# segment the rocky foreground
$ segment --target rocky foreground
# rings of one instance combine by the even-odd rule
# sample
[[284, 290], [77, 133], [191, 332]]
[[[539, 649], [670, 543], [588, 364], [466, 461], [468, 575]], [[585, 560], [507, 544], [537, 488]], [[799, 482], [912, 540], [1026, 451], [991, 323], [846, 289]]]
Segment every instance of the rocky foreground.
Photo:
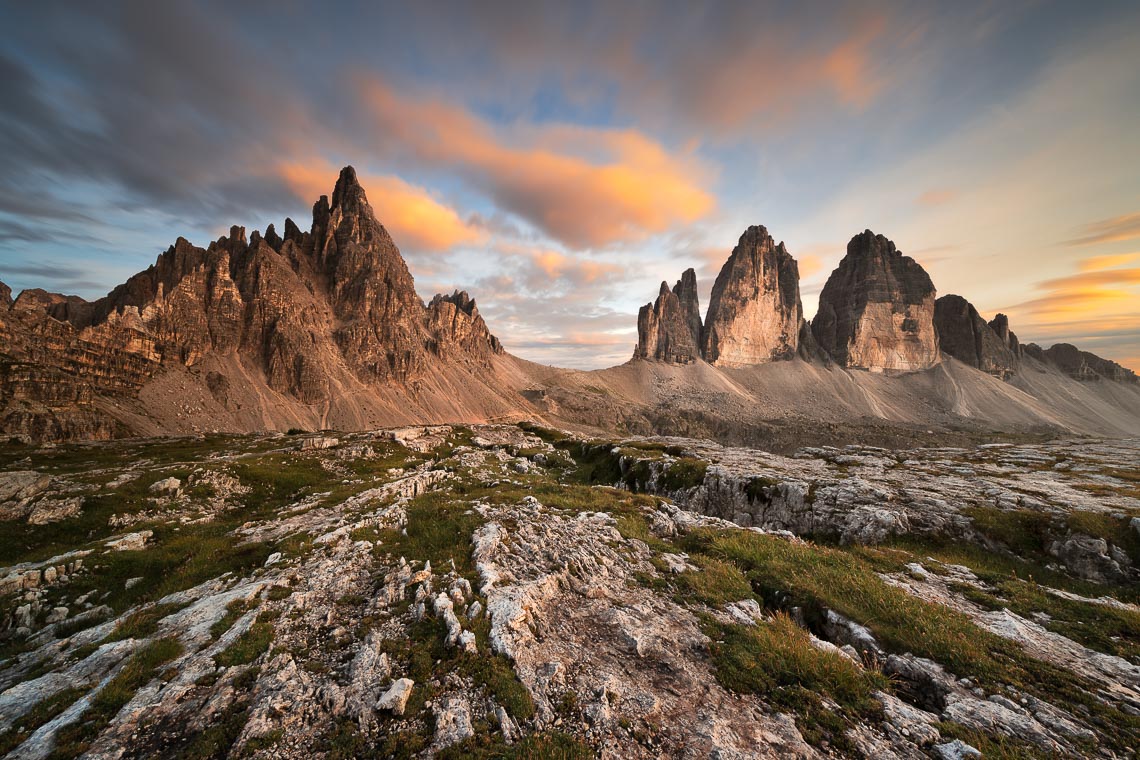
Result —
[[1140, 442], [1099, 440], [898, 451], [861, 447], [804, 449], [787, 457], [686, 439], [591, 441], [527, 425], [411, 428], [344, 435], [218, 436], [34, 448], [13, 444], [0, 448], [0, 613], [0, 751], [11, 757], [613, 757], [1134, 757], [1140, 744]]

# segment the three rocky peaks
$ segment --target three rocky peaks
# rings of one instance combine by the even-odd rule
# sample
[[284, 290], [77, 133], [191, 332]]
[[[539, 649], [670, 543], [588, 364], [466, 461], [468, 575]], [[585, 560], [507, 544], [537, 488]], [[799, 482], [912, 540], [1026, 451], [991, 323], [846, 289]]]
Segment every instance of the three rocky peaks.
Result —
[[818, 312], [810, 323], [802, 316], [797, 263], [782, 242], [777, 244], [763, 225], [746, 229], [715, 280], [706, 317], [701, 322], [694, 269], [687, 269], [671, 291], [663, 281], [658, 299], [640, 308], [635, 358], [681, 364], [701, 359], [715, 366], [737, 368], [796, 357], [874, 371], [916, 371], [938, 366], [944, 354], [1004, 380], [1016, 372], [1024, 354], [1052, 364], [1078, 380], [1139, 381], [1133, 371], [1067, 344], [1058, 344], [1046, 350], [1034, 344], [1021, 345], [1003, 313], [986, 323], [972, 304], [956, 294], [938, 298], [932, 279], [915, 260], [902, 254], [893, 242], [868, 230], [854, 236], [848, 244], [846, 254], [828, 279], [820, 295]]

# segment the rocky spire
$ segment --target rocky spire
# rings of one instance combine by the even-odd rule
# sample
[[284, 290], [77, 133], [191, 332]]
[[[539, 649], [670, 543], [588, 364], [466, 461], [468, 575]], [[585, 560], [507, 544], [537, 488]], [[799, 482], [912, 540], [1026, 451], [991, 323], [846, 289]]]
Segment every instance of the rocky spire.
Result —
[[1016, 371], [1018, 357], [1007, 346], [1005, 342], [979, 314], [973, 305], [959, 295], [946, 295], [936, 300], [934, 321], [942, 352], [976, 368], [1005, 379]]
[[704, 358], [710, 363], [725, 366], [746, 366], [795, 356], [802, 316], [797, 263], [781, 242], [778, 246], [763, 226], [751, 226], [742, 235], [715, 281], [703, 333]]
[[650, 359], [674, 363], [691, 363], [700, 357], [700, 343], [701, 325], [695, 271], [690, 268], [683, 273], [681, 278], [670, 291], [667, 282], [662, 282], [659, 295], [655, 302], [641, 307], [638, 317], [638, 345], [635, 351], [635, 358]]
[[989, 326], [998, 336], [1006, 347], [1013, 353], [1015, 357], [1020, 357], [1022, 352], [1020, 344], [1016, 334], [1009, 329], [1009, 322], [1008, 318], [1005, 314], [999, 313], [990, 321]]
[[11, 294], [11, 288], [3, 282], [0, 282], [0, 308], [5, 309], [5, 310], [11, 306], [13, 302]]
[[890, 240], [867, 230], [851, 239], [847, 248], [847, 254], [829, 278], [820, 296], [819, 310], [812, 324], [812, 331], [818, 343], [842, 366], [878, 370], [919, 370], [935, 366], [940, 360], [938, 338], [933, 324], [936, 291], [928, 275], [918, 263], [899, 252]]

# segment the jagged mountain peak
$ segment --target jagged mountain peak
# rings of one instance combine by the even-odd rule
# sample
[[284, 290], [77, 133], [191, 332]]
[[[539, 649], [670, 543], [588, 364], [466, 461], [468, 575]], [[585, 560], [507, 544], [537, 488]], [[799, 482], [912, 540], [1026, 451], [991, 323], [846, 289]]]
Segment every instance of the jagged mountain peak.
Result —
[[714, 283], [703, 331], [703, 353], [707, 362], [727, 366], [746, 366], [794, 356], [797, 350], [802, 308], [800, 297], [798, 264], [782, 243], [777, 244], [765, 226], [753, 225], [746, 229], [720, 271]]

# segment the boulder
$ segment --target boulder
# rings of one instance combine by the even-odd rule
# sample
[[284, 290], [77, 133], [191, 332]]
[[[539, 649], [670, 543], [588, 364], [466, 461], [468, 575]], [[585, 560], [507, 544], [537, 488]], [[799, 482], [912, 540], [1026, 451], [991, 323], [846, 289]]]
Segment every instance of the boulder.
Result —
[[673, 363], [690, 363], [701, 357], [700, 339], [702, 326], [699, 311], [695, 271], [690, 268], [683, 273], [681, 278], [670, 291], [666, 282], [662, 282], [659, 295], [655, 302], [641, 307], [638, 317], [638, 342], [634, 358], [648, 359]]
[[395, 681], [380, 697], [376, 706], [378, 710], [387, 710], [398, 716], [403, 715], [407, 703], [410, 697], [414, 683], [412, 679], [402, 678]]
[[42, 525], [74, 517], [80, 513], [84, 504], [84, 498], [80, 496], [64, 498], [44, 498], [35, 503], [27, 519], [29, 524]]
[[51, 482], [50, 476], [33, 471], [12, 471], [0, 474], [0, 520], [24, 519], [31, 511], [33, 501], [47, 490]]
[[703, 333], [703, 351], [706, 361], [719, 366], [738, 367], [791, 358], [797, 353], [802, 318], [798, 266], [782, 242], [777, 245], [764, 226], [751, 226], [743, 233], [714, 283]]
[[928, 275], [918, 263], [901, 253], [889, 239], [866, 230], [849, 241], [846, 254], [821, 291], [819, 311], [812, 323], [812, 331], [819, 345], [841, 366], [874, 370], [923, 370], [940, 363], [939, 341], [934, 325], [936, 291]]

